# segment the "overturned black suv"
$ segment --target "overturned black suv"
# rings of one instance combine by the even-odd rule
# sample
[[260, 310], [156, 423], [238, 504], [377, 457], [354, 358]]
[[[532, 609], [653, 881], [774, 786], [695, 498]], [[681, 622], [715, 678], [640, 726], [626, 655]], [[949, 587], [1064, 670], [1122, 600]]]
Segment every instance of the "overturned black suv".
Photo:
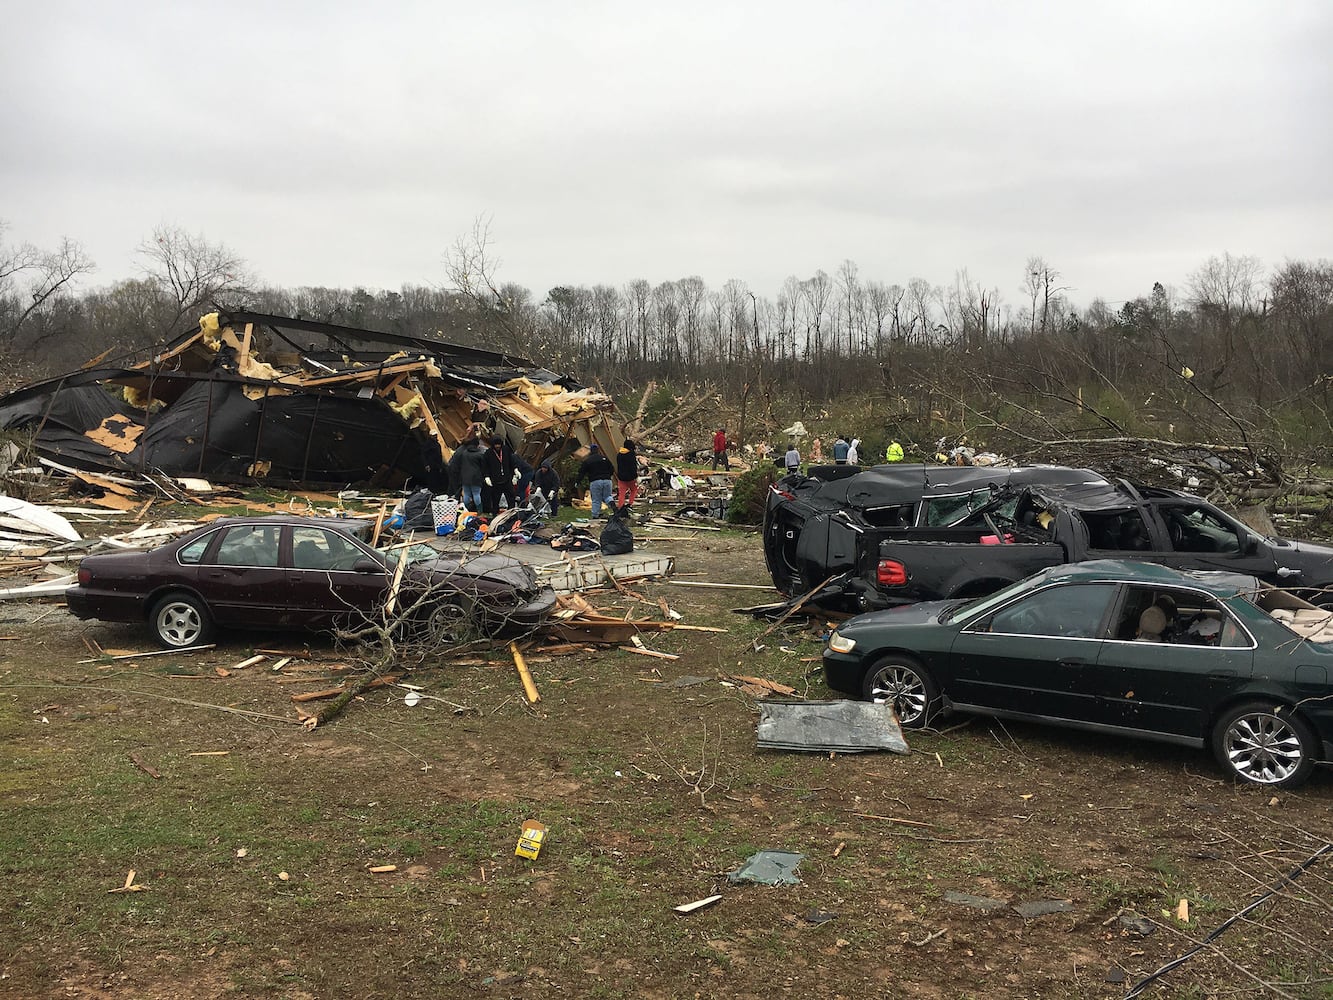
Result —
[[818, 598], [823, 605], [863, 611], [926, 600], [981, 596], [1049, 566], [1102, 558], [1139, 559], [1182, 568], [1241, 572], [1296, 591], [1316, 603], [1333, 607], [1333, 548], [1262, 535], [1206, 501], [1182, 492], [1109, 479], [1092, 470], [1055, 466], [1005, 467], [901, 465], [816, 467], [810, 476], [792, 475], [776, 482], [767, 498], [763, 533], [765, 557], [775, 588], [788, 595], [803, 594], [836, 576]]

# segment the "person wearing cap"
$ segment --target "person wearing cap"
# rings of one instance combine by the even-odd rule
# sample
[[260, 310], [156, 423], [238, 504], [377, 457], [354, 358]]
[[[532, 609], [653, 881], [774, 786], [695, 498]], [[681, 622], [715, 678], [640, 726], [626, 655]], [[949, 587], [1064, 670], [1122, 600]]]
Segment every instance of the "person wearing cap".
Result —
[[713, 437], [713, 452], [712, 469], [717, 470], [720, 466], [725, 472], [729, 467], [728, 450], [728, 443], [725, 428], [718, 428]]
[[617, 480], [617, 508], [622, 510], [632, 504], [639, 491], [639, 474], [638, 459], [635, 442], [627, 437], [616, 457], [615, 471]]
[[583, 481], [588, 481], [591, 506], [591, 518], [600, 519], [602, 504], [611, 505], [615, 468], [611, 462], [601, 451], [596, 443], [590, 445], [588, 456], [581, 463], [574, 481], [576, 486]]
[[452, 454], [448, 466], [450, 481], [459, 488], [461, 501], [468, 511], [479, 512], [483, 509], [483, 488], [486, 479], [489, 447], [476, 436], [469, 436]]
[[532, 484], [534, 491], [540, 493], [550, 508], [552, 517], [558, 515], [560, 503], [559, 496], [561, 481], [551, 459], [547, 458], [543, 461], [535, 473]]

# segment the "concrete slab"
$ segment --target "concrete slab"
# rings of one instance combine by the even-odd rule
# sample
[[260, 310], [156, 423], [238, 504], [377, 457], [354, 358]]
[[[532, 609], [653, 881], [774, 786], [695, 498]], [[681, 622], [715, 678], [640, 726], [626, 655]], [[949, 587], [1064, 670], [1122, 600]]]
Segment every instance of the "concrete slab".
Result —
[[[673, 569], [674, 557], [640, 550], [620, 555], [608, 555], [598, 552], [563, 553], [548, 546], [502, 543], [494, 552], [519, 560], [533, 567], [540, 578], [559, 593], [571, 593], [610, 584], [608, 574], [620, 580], [648, 576], [669, 576]], [[478, 551], [478, 545], [453, 539], [448, 536], [421, 536], [420, 541], [444, 552]]]

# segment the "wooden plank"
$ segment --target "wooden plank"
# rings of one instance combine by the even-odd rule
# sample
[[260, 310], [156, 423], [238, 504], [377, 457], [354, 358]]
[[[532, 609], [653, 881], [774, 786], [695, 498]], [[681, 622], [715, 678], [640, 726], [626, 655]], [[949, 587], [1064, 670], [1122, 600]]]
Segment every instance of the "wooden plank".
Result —
[[784, 695], [792, 695], [796, 693], [794, 688], [787, 685], [762, 678], [742, 675], [733, 675], [733, 679], [764, 690]]
[[732, 589], [774, 591], [773, 586], [701, 582], [702, 581], [663, 580], [662, 583], [680, 586], [715, 589]]
[[687, 915], [712, 906], [720, 902], [723, 898], [721, 894], [715, 894], [699, 900], [674, 907], [672, 911], [679, 915]]
[[541, 700], [533, 679], [522, 654], [519, 649], [516, 642], [510, 641], [509, 648], [524, 689], [525, 696], [531, 705]]
[[162, 775], [159, 771], [144, 761], [137, 751], [130, 751], [129, 756], [130, 760], [140, 769], [154, 779], [161, 779]]
[[621, 650], [651, 657], [669, 660], [677, 660], [680, 658], [678, 654], [671, 654], [633, 645], [620, 645], [617, 647]]
[[237, 367], [239, 371], [244, 371], [248, 362], [252, 344], [253, 327], [253, 323], [246, 323], [237, 360]]
[[302, 379], [301, 383], [305, 388], [348, 383], [378, 379], [384, 375], [401, 373], [408, 374], [424, 370], [433, 364], [427, 360], [414, 359], [389, 365], [368, 367], [359, 369], [347, 370], [335, 375], [311, 379]]
[[[175, 649], [160, 650], [147, 652], [139, 652], [112, 656], [111, 659], [115, 661], [142, 658], [147, 658], [167, 655], [202, 651], [215, 648], [215, 644], [202, 645]], [[77, 664], [97, 663], [99, 658], [76, 661]]]
[[385, 608], [386, 617], [392, 616], [403, 576], [407, 563], [407, 552], [404, 548], [399, 555]]

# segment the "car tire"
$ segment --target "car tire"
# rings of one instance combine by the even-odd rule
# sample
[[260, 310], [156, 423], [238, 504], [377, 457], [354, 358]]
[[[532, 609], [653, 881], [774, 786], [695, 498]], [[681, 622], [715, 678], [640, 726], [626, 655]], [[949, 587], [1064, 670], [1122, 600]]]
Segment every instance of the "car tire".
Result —
[[1303, 783], [1313, 771], [1319, 750], [1319, 744], [1310, 726], [1287, 706], [1255, 701], [1233, 706], [1220, 716], [1213, 729], [1212, 746], [1219, 763], [1238, 781], [1270, 787], [1291, 788]]
[[214, 637], [216, 629], [205, 604], [197, 597], [183, 593], [169, 594], [157, 602], [150, 613], [149, 623], [159, 643], [168, 648], [186, 648], [210, 643]]
[[938, 689], [932, 677], [915, 659], [900, 655], [890, 655], [879, 660], [868, 670], [864, 678], [862, 692], [865, 700], [891, 705], [902, 728], [924, 728], [937, 713], [940, 702]]
[[470, 602], [453, 599], [434, 604], [426, 613], [424, 619], [424, 637], [429, 645], [442, 647], [460, 645], [479, 637], [479, 630], [475, 612]]

